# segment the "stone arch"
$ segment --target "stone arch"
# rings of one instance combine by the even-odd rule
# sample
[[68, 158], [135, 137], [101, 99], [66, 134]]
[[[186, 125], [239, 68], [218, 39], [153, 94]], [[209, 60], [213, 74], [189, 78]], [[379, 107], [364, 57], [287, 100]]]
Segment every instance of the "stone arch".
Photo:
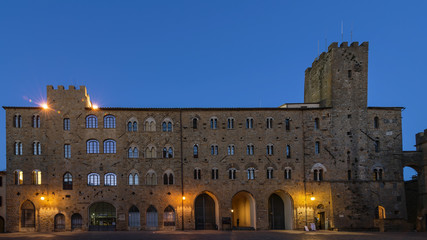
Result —
[[[211, 230], [216, 229], [220, 230], [221, 225], [219, 215], [219, 203], [218, 199], [215, 194], [209, 191], [203, 191], [198, 194], [193, 203], [194, 209], [195, 209], [194, 213], [195, 221], [195, 230]], [[214, 211], [212, 211], [211, 207], [210, 198], [214, 203]], [[215, 226], [212, 226], [214, 222]], [[214, 215], [212, 219], [210, 218]]]
[[92, 231], [96, 231], [115, 230], [115, 229], [117, 221], [116, 215], [117, 217], [117, 209], [115, 205], [105, 201], [99, 201], [101, 202], [96, 202], [91, 204], [88, 208], [89, 226], [89, 230]]
[[247, 191], [243, 190], [236, 193], [232, 198], [232, 224], [233, 228], [240, 229], [256, 229], [256, 204], [255, 199], [252, 193]]
[[[294, 203], [293, 199], [290, 194], [282, 190], [276, 190], [269, 195], [268, 200], [268, 209], [269, 229], [283, 229], [290, 230], [294, 229], [295, 215], [294, 207]], [[279, 221], [278, 225], [275, 225], [274, 221]], [[277, 204], [280, 202], [283, 206], [277, 206]], [[277, 202], [277, 197], [279, 197], [281, 201]], [[274, 209], [275, 204], [278, 209]], [[277, 212], [281, 210], [283, 212]], [[283, 220], [283, 223], [279, 222]]]
[[20, 208], [21, 212], [21, 216], [20, 223], [21, 228], [35, 228], [36, 219], [35, 216], [35, 206], [32, 201], [28, 200], [27, 200], [23, 202]]

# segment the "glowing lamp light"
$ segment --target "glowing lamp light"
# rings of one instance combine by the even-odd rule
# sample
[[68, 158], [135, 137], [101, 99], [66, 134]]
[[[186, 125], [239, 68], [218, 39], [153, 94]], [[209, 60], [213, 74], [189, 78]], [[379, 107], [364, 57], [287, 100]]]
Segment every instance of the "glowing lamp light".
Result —
[[185, 200], [187, 198], [184, 196], [183, 195], [182, 200]]
[[42, 196], [40, 199], [43, 201], [45, 200], [45, 197]]
[[234, 211], [232, 208], [231, 210], [232, 214]]
[[43, 109], [48, 109], [49, 108], [47, 104], [48, 103], [44, 103], [41, 105]]
[[311, 197], [310, 200], [313, 201], [315, 200], [315, 197]]

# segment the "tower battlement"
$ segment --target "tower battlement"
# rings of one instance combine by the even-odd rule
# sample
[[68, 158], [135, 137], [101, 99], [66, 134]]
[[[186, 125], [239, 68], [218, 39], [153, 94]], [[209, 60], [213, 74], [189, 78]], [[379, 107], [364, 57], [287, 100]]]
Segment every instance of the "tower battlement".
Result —
[[56, 89], [51, 85], [47, 85], [47, 98], [48, 104], [52, 105], [67, 105], [69, 104], [76, 105], [76, 107], [91, 107], [90, 97], [87, 92], [86, 86], [81, 86], [78, 88], [74, 87], [76, 86], [70, 85], [67, 90], [64, 86], [60, 85]]

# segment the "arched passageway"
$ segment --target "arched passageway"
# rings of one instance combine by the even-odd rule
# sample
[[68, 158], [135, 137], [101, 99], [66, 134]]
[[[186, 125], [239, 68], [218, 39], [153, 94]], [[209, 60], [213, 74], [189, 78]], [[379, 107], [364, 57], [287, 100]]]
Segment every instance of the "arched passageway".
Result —
[[206, 193], [203, 193], [198, 196], [195, 201], [195, 226], [196, 230], [212, 230], [217, 229], [216, 217], [216, 213], [215, 202], [213, 198]]
[[289, 230], [293, 229], [293, 223], [294, 219], [293, 214], [294, 214], [293, 207], [293, 202], [289, 194], [282, 191], [278, 191], [272, 194], [271, 194], [268, 200], [269, 227], [269, 229], [285, 229]]
[[99, 202], [91, 205], [89, 209], [89, 216], [90, 220], [89, 231], [114, 231], [116, 228], [116, 208], [111, 204], [104, 202]]
[[248, 230], [249, 229], [256, 229], [256, 223], [255, 200], [250, 192], [241, 191], [234, 195], [232, 199], [232, 224], [234, 229]]

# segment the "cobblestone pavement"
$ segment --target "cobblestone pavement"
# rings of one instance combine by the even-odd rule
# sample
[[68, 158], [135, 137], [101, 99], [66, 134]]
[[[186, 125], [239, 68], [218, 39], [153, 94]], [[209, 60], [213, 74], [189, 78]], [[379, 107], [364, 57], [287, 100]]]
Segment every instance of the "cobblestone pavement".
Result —
[[314, 232], [292, 231], [235, 231], [231, 232], [215, 231], [183, 231], [164, 232], [138, 231], [136, 232], [72, 232], [38, 233], [10, 233], [0, 234], [0, 239], [4, 239], [41, 240], [46, 239], [51, 240], [62, 239], [67, 240], [72, 239], [87, 240], [85, 239], [104, 240], [117, 239], [124, 240], [128, 239], [159, 240], [201, 240], [255, 240], [259, 239], [264, 240], [323, 240], [383, 240], [409, 240], [427, 240], [427, 232], [390, 232], [386, 233], [372, 232], [342, 232], [320, 231]]

